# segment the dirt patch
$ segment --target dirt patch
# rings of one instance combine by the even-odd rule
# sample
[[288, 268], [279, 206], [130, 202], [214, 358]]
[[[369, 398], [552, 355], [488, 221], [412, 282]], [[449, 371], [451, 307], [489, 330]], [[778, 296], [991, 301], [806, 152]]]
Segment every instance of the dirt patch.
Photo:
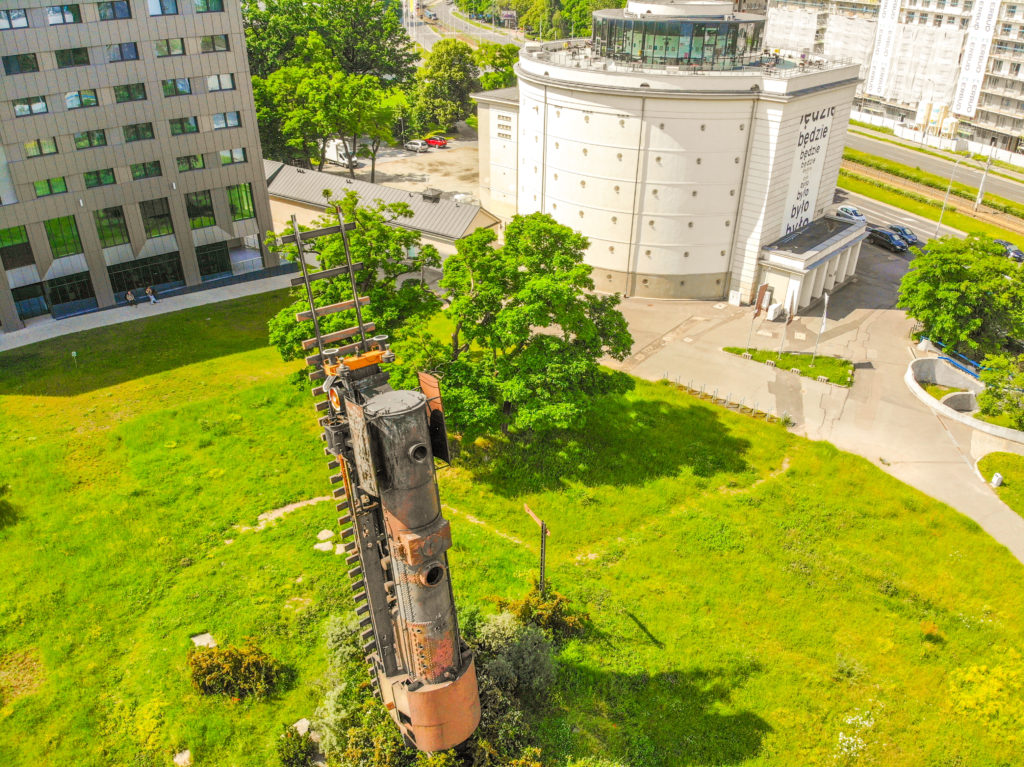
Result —
[[788, 455], [783, 457], [783, 459], [779, 469], [772, 471], [765, 477], [759, 478], [749, 486], [738, 488], [732, 488], [723, 486], [718, 488], [719, 494], [735, 495], [748, 492], [762, 484], [783, 474], [790, 468], [790, 459]]
[[313, 604], [313, 600], [311, 597], [303, 596], [294, 596], [287, 599], [285, 603], [285, 609], [297, 611], [303, 610]]
[[0, 658], [0, 705], [6, 705], [16, 699], [34, 692], [41, 684], [43, 676], [43, 666], [36, 649], [29, 649], [11, 652]]
[[450, 511], [469, 522], [483, 527], [492, 533], [509, 541], [522, 546], [524, 542], [509, 534], [499, 530], [479, 519], [469, 514], [463, 513], [452, 507], [444, 503], [442, 507]]
[[260, 531], [264, 529], [272, 522], [299, 508], [310, 505], [323, 502], [331, 501], [333, 498], [324, 496], [298, 502], [291, 504], [269, 511], [261, 513], [257, 518], [257, 525], [253, 526], [246, 526], [236, 525], [235, 528], [242, 532]]

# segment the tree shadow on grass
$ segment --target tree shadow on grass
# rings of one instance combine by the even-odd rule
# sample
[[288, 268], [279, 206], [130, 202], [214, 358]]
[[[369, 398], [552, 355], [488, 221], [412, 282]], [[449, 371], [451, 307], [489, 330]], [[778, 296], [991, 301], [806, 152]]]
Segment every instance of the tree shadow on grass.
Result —
[[541, 436], [525, 442], [515, 440], [500, 443], [497, 449], [468, 448], [464, 452], [465, 464], [472, 472], [475, 480], [501, 496], [510, 497], [564, 487], [567, 482], [586, 485], [639, 486], [657, 478], [675, 475], [688, 468], [694, 476], [708, 478], [720, 472], [743, 472], [749, 467], [743, 456], [750, 446], [749, 440], [735, 436], [713, 408], [702, 404], [677, 405], [657, 399], [638, 399], [621, 396], [607, 396], [597, 399], [580, 429]]
[[[109, 310], [113, 312], [132, 311], [138, 313], [131, 321], [83, 331], [0, 352], [0, 395], [55, 396], [73, 396], [200, 362], [265, 347], [268, 343], [267, 321], [290, 301], [282, 290], [167, 313], [145, 316], [150, 304], [144, 302], [133, 310], [121, 308]], [[176, 299], [172, 296], [161, 300], [161, 304], [172, 304]]]
[[[760, 752], [764, 738], [773, 728], [753, 711], [737, 710], [732, 704], [733, 693], [761, 670], [757, 663], [747, 663], [727, 668], [698, 668], [652, 674], [611, 672], [569, 663], [562, 666], [561, 681], [566, 699], [585, 701], [584, 718], [593, 710], [610, 756], [625, 763], [647, 767], [675, 767], [685, 765], [733, 765], [754, 757]], [[576, 723], [579, 709], [574, 706], [565, 716]], [[585, 732], [580, 739], [582, 749], [589, 740]]]
[[9, 486], [0, 484], [0, 531], [15, 524], [19, 518], [17, 511], [11, 501], [6, 496], [9, 491]]

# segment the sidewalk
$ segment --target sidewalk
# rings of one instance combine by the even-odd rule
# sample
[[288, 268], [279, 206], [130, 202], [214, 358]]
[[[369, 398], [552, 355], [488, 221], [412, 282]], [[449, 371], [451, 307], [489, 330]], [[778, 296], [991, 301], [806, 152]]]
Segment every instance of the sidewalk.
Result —
[[149, 316], [174, 312], [185, 309], [290, 287], [291, 279], [296, 273], [282, 275], [179, 295], [171, 295], [160, 299], [155, 305], [146, 300], [141, 301], [137, 307], [121, 306], [59, 320], [46, 316], [27, 321], [25, 329], [9, 332], [0, 332], [0, 352], [17, 348], [41, 341], [94, 328], [123, 323]]

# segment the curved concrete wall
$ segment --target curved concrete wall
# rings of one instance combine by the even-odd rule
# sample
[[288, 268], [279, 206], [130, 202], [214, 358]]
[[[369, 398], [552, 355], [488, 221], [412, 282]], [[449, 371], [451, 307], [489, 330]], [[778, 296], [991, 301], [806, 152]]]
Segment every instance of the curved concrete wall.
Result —
[[966, 374], [940, 359], [936, 358], [920, 358], [911, 362], [909, 369], [913, 371], [913, 377], [916, 381], [964, 389], [977, 394], [984, 390], [984, 386], [978, 380]]
[[972, 413], [978, 408], [976, 396], [973, 392], [954, 392], [941, 397], [940, 403], [962, 413]]

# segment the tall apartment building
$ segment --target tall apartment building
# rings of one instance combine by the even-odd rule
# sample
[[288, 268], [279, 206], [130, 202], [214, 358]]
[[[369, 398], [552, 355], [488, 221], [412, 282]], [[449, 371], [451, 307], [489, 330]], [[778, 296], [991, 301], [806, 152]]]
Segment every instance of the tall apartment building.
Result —
[[19, 330], [28, 318], [49, 314], [56, 318], [122, 302], [126, 292], [191, 286], [278, 264], [276, 256], [263, 251], [262, 233], [272, 228], [239, 6], [231, 0], [117, 0], [51, 5], [35, 0], [17, 0], [0, 8], [0, 290], [0, 329]]
[[1024, 0], [832, 0], [770, 0], [765, 40], [768, 45], [860, 60], [863, 80], [854, 103], [858, 110], [924, 128], [935, 134], [966, 139], [1013, 152], [1024, 152], [1024, 23]]

